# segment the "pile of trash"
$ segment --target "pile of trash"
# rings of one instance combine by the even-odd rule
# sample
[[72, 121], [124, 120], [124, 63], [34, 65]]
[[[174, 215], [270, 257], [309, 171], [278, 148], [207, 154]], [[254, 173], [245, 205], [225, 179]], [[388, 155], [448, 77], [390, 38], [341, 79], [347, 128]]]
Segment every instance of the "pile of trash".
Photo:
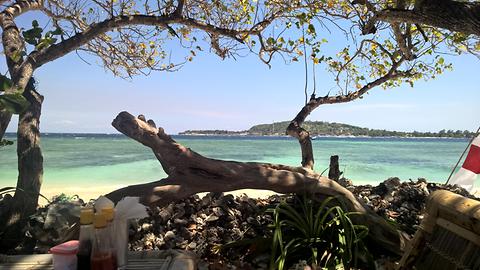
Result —
[[[85, 202], [77, 196], [67, 196], [62, 194], [51, 199], [47, 205], [38, 208], [36, 213], [32, 215], [23, 229], [24, 237], [19, 245], [13, 250], [8, 252], [12, 254], [20, 254], [47, 253], [50, 248], [58, 244], [74, 239], [78, 239], [79, 225], [79, 215], [81, 206], [85, 205]], [[7, 210], [9, 204], [13, 199], [10, 193], [0, 197], [0, 213]]]

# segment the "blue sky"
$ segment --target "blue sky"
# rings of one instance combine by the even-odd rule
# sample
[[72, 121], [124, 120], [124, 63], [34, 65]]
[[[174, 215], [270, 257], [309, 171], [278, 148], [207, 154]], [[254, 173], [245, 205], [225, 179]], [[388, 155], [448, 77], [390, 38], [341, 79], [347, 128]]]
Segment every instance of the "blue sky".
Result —
[[[244, 130], [255, 124], [292, 119], [300, 109], [303, 103], [304, 71], [302, 62], [286, 64], [278, 58], [270, 69], [254, 55], [235, 60], [231, 59], [222, 60], [206, 50], [176, 73], [154, 72], [149, 77], [141, 76], [128, 80], [115, 77], [93, 60], [91, 65], [86, 64], [74, 53], [40, 68], [35, 73], [39, 90], [45, 97], [41, 122], [41, 132], [88, 132], [115, 133], [110, 123], [119, 112], [125, 110], [135, 114], [143, 114], [153, 119], [169, 133], [173, 134], [188, 129], [217, 129]], [[480, 78], [478, 74], [480, 60], [472, 55], [445, 57], [454, 64], [454, 70], [446, 73], [434, 80], [417, 83], [414, 88], [407, 86], [386, 90], [379, 88], [373, 90], [363, 99], [346, 104], [326, 105], [315, 110], [308, 120], [316, 120], [347, 123], [364, 127], [404, 131], [437, 131], [441, 129], [476, 130], [480, 124]], [[317, 68], [317, 93], [324, 94], [331, 88], [332, 80], [326, 71]], [[9, 126], [8, 131], [14, 132], [17, 124], [15, 119]], [[0, 71], [5, 72], [5, 63], [0, 63]]]

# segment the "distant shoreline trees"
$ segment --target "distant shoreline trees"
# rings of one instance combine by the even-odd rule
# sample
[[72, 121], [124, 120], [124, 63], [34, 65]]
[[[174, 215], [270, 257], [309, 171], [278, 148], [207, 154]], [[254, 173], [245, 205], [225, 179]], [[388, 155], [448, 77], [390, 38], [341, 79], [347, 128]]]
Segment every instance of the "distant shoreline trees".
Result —
[[[427, 137], [450, 138], [472, 138], [476, 133], [466, 130], [447, 130], [443, 129], [438, 132], [424, 132], [414, 131], [410, 132], [392, 131], [366, 128], [340, 123], [332, 123], [320, 121], [304, 121], [304, 126], [309, 132], [311, 136], [353, 136], [384, 137], [402, 137], [406, 138], [411, 137]], [[291, 121], [283, 121], [270, 124], [261, 124], [253, 126], [250, 129], [241, 131], [217, 130], [187, 130], [178, 134], [180, 135], [200, 135], [223, 136], [241, 136], [245, 135], [252, 136], [286, 136], [285, 131]]]

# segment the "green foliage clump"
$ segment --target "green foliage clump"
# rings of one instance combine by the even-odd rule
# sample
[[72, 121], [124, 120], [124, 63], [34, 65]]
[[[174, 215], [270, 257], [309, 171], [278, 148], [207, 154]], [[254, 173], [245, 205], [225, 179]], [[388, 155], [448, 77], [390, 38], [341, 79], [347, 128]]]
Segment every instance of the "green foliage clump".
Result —
[[237, 256], [241, 253], [239, 261], [254, 262], [254, 267], [263, 264], [262, 269], [269, 264], [269, 269], [292, 269], [301, 265], [309, 265], [314, 269], [365, 269], [371, 269], [373, 260], [362, 240], [370, 233], [366, 226], [354, 224], [351, 219], [352, 215], [358, 214], [353, 212], [344, 212], [341, 201], [331, 197], [322, 201], [306, 196], [293, 195], [281, 198], [280, 202], [270, 205], [263, 213], [270, 216], [268, 223], [263, 225], [262, 233], [253, 238], [242, 238], [223, 245], [218, 245], [212, 250], [215, 255], [221, 253], [224, 258], [232, 259], [232, 255]]
[[[21, 113], [28, 107], [29, 103], [22, 94], [20, 90], [12, 93], [7, 93], [6, 91], [13, 87], [13, 82], [7, 77], [3, 75], [0, 75], [0, 110], [6, 110], [12, 113], [17, 114]], [[4, 146], [1, 142], [0, 146]]]
[[25, 42], [31, 45], [35, 46], [35, 50], [41, 50], [50, 46], [58, 40], [53, 36], [59, 36], [63, 34], [63, 31], [58, 27], [53, 31], [47, 31], [43, 37], [42, 34], [44, 29], [39, 26], [38, 20], [32, 20], [32, 28], [28, 30], [22, 32]]
[[78, 201], [81, 200], [78, 195], [67, 195], [64, 193], [60, 193], [62, 194], [57, 195], [52, 198], [53, 203], [65, 203], [74, 201]]
[[273, 230], [272, 249], [270, 265], [270, 269], [284, 269], [301, 260], [305, 260], [317, 269], [342, 267], [347, 270], [356, 265], [360, 254], [368, 254], [362, 241], [368, 234], [368, 227], [361, 225], [355, 225], [349, 217], [357, 213], [345, 212], [339, 205], [329, 206], [334, 197], [328, 198], [317, 206], [313, 200], [306, 197], [298, 197], [294, 205], [283, 201], [273, 209], [274, 221], [272, 225]]
[[9, 145], [13, 145], [14, 142], [9, 140], [2, 139], [1, 141], [0, 139], [0, 147], [9, 146]]

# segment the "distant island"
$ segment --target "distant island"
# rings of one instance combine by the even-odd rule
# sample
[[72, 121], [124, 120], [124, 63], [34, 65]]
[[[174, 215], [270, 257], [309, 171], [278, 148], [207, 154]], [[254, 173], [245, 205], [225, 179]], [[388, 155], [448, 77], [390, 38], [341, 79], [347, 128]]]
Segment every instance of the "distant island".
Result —
[[[301, 126], [309, 131], [311, 136], [344, 136], [367, 137], [434, 137], [457, 138], [470, 138], [474, 136], [474, 132], [457, 130], [442, 130], [438, 132], [421, 132], [417, 131], [409, 132], [391, 131], [365, 128], [341, 123], [332, 123], [321, 121], [307, 121]], [[285, 136], [285, 131], [290, 122], [291, 121], [283, 121], [281, 122], [275, 122], [271, 124], [262, 124], [256, 125], [247, 130], [241, 131], [217, 130], [187, 130], [178, 134], [180, 135], [193, 135], [216, 136]]]

